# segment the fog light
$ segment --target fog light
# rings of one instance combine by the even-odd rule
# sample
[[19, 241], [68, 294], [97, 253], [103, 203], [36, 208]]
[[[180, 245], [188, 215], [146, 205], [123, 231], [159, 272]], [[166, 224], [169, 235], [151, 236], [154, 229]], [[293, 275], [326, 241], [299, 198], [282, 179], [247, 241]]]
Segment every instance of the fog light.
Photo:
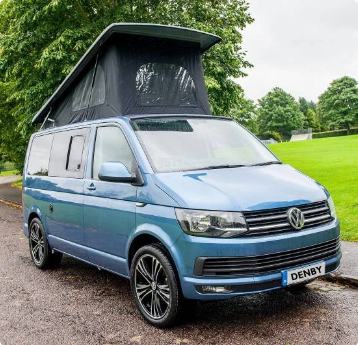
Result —
[[203, 293], [228, 293], [233, 292], [232, 288], [229, 286], [202, 286], [201, 289]]

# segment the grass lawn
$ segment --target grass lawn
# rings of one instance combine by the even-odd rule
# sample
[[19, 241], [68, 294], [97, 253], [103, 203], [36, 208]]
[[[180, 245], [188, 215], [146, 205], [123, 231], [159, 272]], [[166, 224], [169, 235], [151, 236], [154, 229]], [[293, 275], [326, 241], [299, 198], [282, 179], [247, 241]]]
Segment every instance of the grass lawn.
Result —
[[22, 177], [20, 178], [11, 184], [11, 186], [15, 188], [22, 189]]
[[18, 171], [16, 170], [12, 170], [10, 171], [4, 171], [0, 173], [0, 176], [3, 176], [14, 175], [18, 174]]
[[341, 223], [342, 239], [349, 241], [358, 241], [358, 135], [351, 136], [317, 139], [305, 141], [282, 143], [269, 146], [272, 151], [285, 163], [289, 164], [319, 182], [327, 188], [332, 196], [336, 206], [337, 213]]

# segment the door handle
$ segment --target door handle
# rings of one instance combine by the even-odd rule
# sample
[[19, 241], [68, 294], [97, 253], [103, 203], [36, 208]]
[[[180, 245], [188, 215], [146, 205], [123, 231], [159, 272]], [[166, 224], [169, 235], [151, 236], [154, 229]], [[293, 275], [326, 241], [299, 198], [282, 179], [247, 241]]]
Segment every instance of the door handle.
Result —
[[87, 189], [91, 191], [96, 190], [96, 188], [94, 184], [92, 182], [88, 187], [87, 185]]

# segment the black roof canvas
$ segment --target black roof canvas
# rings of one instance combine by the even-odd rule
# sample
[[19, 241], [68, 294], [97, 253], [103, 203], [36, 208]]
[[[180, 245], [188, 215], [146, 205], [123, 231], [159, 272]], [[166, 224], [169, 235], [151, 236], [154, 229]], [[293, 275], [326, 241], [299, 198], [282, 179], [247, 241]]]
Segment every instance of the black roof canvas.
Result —
[[195, 114], [210, 115], [210, 108], [204, 81], [202, 66], [201, 55], [214, 44], [220, 41], [220, 37], [200, 31], [177, 27], [151, 24], [112, 24], [104, 30], [52, 96], [44, 105], [33, 119], [33, 123], [44, 123], [45, 128], [89, 120], [119, 116], [128, 116], [142, 114]]

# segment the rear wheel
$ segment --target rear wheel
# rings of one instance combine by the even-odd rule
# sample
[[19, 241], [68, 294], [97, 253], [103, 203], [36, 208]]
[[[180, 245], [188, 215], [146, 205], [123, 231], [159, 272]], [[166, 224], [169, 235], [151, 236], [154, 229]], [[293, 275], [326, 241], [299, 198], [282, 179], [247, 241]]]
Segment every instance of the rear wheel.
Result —
[[180, 292], [178, 283], [174, 269], [167, 255], [161, 246], [155, 245], [147, 245], [138, 250], [133, 259], [131, 267], [131, 289], [135, 299], [138, 308], [145, 319], [150, 323], [158, 327], [167, 327], [171, 325], [178, 319], [180, 306], [179, 307]]
[[48, 243], [46, 236], [45, 231], [41, 222], [37, 217], [31, 221], [30, 225], [29, 236], [29, 245], [30, 253], [33, 263], [40, 269], [52, 268], [56, 267], [60, 264], [63, 254], [55, 251], [53, 253]]

